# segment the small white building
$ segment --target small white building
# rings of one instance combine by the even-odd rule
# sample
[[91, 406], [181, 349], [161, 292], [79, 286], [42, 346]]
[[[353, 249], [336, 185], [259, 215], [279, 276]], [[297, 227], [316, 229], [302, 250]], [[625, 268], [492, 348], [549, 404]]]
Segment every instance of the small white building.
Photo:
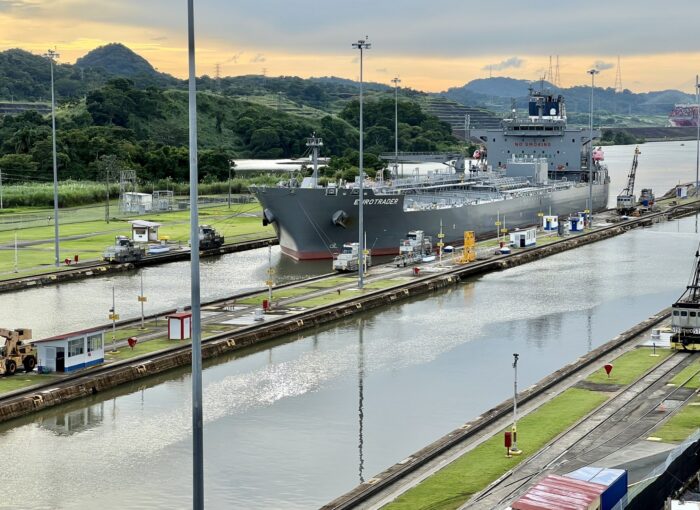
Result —
[[688, 186], [686, 185], [679, 185], [677, 186], [676, 187], [676, 198], [684, 199], [688, 197]]
[[183, 340], [191, 338], [192, 324], [191, 325], [192, 312], [177, 312], [167, 316], [168, 324], [168, 338], [172, 340]]
[[143, 220], [135, 220], [130, 222], [132, 225], [132, 240], [138, 243], [157, 242], [159, 238], [158, 230], [161, 224]]
[[152, 210], [153, 200], [152, 194], [133, 192], [124, 192], [121, 198], [120, 208], [122, 213], [127, 213], [144, 214]]
[[536, 245], [536, 228], [530, 228], [532, 229], [514, 231], [510, 233], [510, 246], [522, 248]]
[[555, 215], [543, 215], [543, 222], [542, 226], [545, 231], [558, 231], [559, 218]]
[[37, 369], [40, 373], [59, 372], [69, 372], [104, 363], [104, 331], [100, 329], [92, 329], [70, 333], [45, 339], [32, 341], [37, 350]]

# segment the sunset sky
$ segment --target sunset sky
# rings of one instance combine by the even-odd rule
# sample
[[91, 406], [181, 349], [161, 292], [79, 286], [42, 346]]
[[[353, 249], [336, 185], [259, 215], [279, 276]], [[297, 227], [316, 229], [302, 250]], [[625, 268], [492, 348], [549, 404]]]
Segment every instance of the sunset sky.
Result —
[[[602, 71], [596, 82], [603, 87], [614, 85], [618, 54], [621, 60], [623, 86], [637, 92], [670, 88], [693, 92], [695, 76], [700, 70], [700, 42], [697, 37], [700, 15], [700, 0], [669, 0], [663, 4], [646, 0], [588, 1], [494, 0], [486, 3], [467, 0], [363, 0], [349, 1], [269, 0], [195, 0], [197, 47], [197, 73], [214, 75], [215, 63], [221, 63], [221, 75], [261, 74], [276, 75], [359, 77], [357, 54], [350, 44], [367, 34], [373, 46], [365, 58], [365, 80], [387, 83], [398, 74], [404, 86], [429, 91], [440, 91], [482, 77], [505, 75], [534, 81], [547, 72], [550, 55], [559, 55], [561, 85], [588, 84], [587, 68], [597, 65]], [[38, 53], [55, 46], [64, 62], [71, 62], [93, 48], [111, 42], [121, 42], [149, 60], [157, 69], [183, 78], [186, 73], [186, 0], [0, 0], [0, 50], [18, 47]]]

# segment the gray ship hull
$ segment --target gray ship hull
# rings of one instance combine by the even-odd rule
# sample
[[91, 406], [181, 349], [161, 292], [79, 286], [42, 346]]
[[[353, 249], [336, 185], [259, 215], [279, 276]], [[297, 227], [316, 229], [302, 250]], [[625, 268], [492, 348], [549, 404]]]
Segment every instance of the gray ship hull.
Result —
[[[565, 189], [543, 190], [523, 196], [515, 196], [504, 199], [452, 207], [416, 210], [404, 210], [404, 194], [375, 194], [373, 189], [365, 189], [364, 218], [367, 246], [373, 255], [389, 255], [398, 253], [399, 244], [409, 230], [422, 230], [437, 240], [441, 222], [446, 244], [462, 244], [464, 231], [474, 231], [479, 238], [496, 232], [496, 222], [499, 217], [508, 230], [540, 223], [539, 213], [563, 216], [585, 210], [588, 202], [589, 188], [587, 184], [579, 183]], [[328, 194], [327, 188], [277, 188], [259, 187], [253, 190], [262, 205], [267, 219], [273, 225], [284, 253], [297, 259], [328, 259], [339, 252], [344, 243], [358, 241], [358, 195], [356, 189], [337, 189], [336, 195]], [[593, 210], [606, 209], [608, 197], [608, 183], [595, 183], [593, 187]]]

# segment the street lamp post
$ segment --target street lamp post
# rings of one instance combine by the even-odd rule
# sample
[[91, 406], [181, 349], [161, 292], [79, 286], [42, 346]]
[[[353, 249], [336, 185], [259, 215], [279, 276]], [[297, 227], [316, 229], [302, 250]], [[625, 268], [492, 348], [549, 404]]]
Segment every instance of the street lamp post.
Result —
[[232, 197], [231, 192], [231, 175], [232, 169], [235, 164], [234, 160], [229, 160], [228, 179], [228, 207], [230, 210], [231, 206]]
[[59, 232], [58, 209], [57, 159], [56, 144], [55, 102], [54, 85], [54, 66], [55, 60], [61, 56], [53, 50], [49, 49], [44, 55], [50, 62], [51, 90], [52, 133], [53, 176], [54, 198], [54, 223], [55, 245], [55, 266], [59, 268]]
[[514, 383], [513, 415], [512, 436], [512, 445], [510, 450], [510, 454], [514, 455], [518, 455], [523, 452], [517, 447], [517, 365], [519, 358], [519, 354], [513, 353]]
[[591, 69], [586, 72], [591, 75], [591, 88], [590, 111], [590, 133], [588, 167], [589, 165], [589, 219], [589, 227], [592, 227], [594, 206], [593, 208], [593, 159], [592, 155], [593, 149], [593, 103], [594, 83], [595, 75], [599, 73], [599, 71], [595, 69]]
[[699, 186], [700, 188], [700, 118], [700, 86], [699, 77], [700, 76], [696, 75], [696, 83], [695, 87], [697, 111], [696, 116], [697, 130], [696, 153], [696, 174], [695, 195], [696, 199], [700, 197]]
[[363, 165], [363, 69], [363, 51], [371, 48], [371, 44], [365, 39], [360, 39], [352, 45], [354, 49], [359, 49], [360, 53], [360, 88], [359, 111], [359, 200], [358, 204], [359, 224], [359, 241], [358, 276], [358, 288], [363, 290], [364, 282], [364, 271], [365, 245], [364, 240], [363, 209], [364, 194], [363, 183], [364, 178]]
[[395, 155], [394, 178], [398, 178], [398, 85], [401, 81], [397, 76], [391, 80], [395, 87]]
[[190, 237], [191, 243], [190, 262], [191, 284], [192, 342], [192, 409], [193, 443], [193, 510], [204, 510], [203, 455], [203, 424], [202, 379], [201, 324], [200, 294], [199, 246], [198, 205], [198, 176], [196, 86], [195, 63], [194, 6], [194, 0], [188, 0], [187, 4], [188, 14], [188, 48], [189, 82], [188, 92], [189, 106], [189, 148], [190, 190]]

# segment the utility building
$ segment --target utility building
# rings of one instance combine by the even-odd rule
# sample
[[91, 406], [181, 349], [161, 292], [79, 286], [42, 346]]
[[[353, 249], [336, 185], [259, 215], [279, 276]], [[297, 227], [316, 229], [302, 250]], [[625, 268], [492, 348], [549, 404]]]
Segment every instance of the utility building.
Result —
[[38, 368], [39, 373], [62, 372], [69, 372], [104, 363], [104, 331], [100, 329], [93, 329], [86, 330], [34, 341], [33, 343], [37, 350]]

